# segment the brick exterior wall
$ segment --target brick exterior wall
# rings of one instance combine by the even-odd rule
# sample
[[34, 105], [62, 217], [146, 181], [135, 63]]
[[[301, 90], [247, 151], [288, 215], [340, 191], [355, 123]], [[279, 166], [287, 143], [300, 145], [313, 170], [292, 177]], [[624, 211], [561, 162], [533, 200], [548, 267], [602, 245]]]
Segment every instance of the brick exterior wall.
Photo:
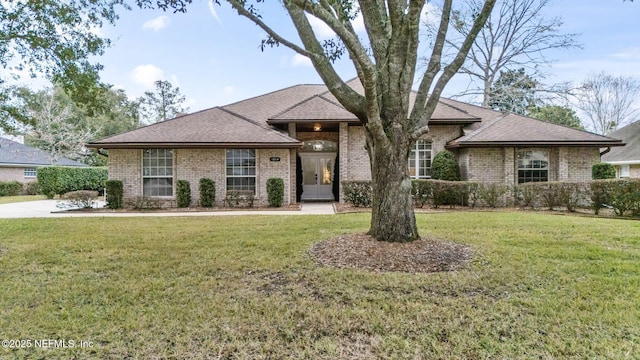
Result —
[[[199, 179], [205, 177], [213, 179], [216, 183], [216, 205], [223, 205], [226, 192], [226, 151], [222, 149], [175, 149], [174, 154], [174, 194], [176, 180], [186, 180], [190, 182], [192, 201], [192, 206], [197, 206], [199, 199]], [[257, 173], [256, 178], [256, 205], [264, 206], [268, 204], [266, 186], [267, 180], [272, 177], [279, 177], [284, 180], [285, 190], [284, 205], [290, 204], [290, 198], [285, 195], [291, 193], [290, 157], [291, 151], [287, 149], [256, 149], [256, 156]], [[123, 181], [124, 198], [129, 199], [133, 197], [142, 196], [142, 177], [141, 173], [142, 163], [141, 159], [142, 149], [110, 149], [109, 154], [109, 179], [115, 179]], [[270, 161], [270, 157], [279, 157], [281, 161]], [[175, 201], [169, 201], [166, 203], [175, 205]]]
[[[463, 180], [490, 183], [498, 183], [513, 184], [517, 183], [516, 162], [518, 149], [511, 147], [504, 148], [473, 148], [460, 150], [459, 161]], [[592, 165], [600, 161], [599, 149], [584, 147], [561, 147], [559, 148], [526, 148], [532, 150], [542, 150], [548, 152], [549, 160], [549, 181], [591, 181], [591, 171]]]
[[4, 167], [0, 167], [0, 181], [5, 182], [13, 181], [17, 181], [23, 183], [33, 182], [38, 180], [34, 177], [24, 177], [24, 171], [25, 167], [6, 167], [2, 166]]

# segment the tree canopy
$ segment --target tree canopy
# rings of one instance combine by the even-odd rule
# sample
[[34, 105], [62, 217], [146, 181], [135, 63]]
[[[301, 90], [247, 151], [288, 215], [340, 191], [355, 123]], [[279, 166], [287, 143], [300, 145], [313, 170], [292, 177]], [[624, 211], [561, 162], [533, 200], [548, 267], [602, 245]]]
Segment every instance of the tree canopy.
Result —
[[[236, 11], [266, 32], [267, 36], [262, 47], [282, 45], [309, 59], [331, 93], [343, 107], [356, 116], [364, 126], [366, 141], [372, 172], [372, 214], [369, 234], [376, 239], [388, 241], [411, 241], [419, 238], [413, 206], [408, 168], [408, 154], [417, 139], [429, 131], [429, 122], [445, 86], [461, 67], [478, 34], [484, 26], [497, 0], [486, 0], [476, 8], [476, 15], [470, 23], [468, 34], [458, 40], [459, 47], [449, 62], [443, 60], [443, 51], [450, 29], [453, 0], [443, 0], [438, 29], [432, 43], [420, 45], [420, 27], [425, 11], [431, 11], [426, 0], [408, 1], [391, 0], [383, 1], [317, 0], [289, 0], [283, 2], [284, 8], [299, 38], [290, 38], [272, 28], [277, 22], [261, 13], [261, 7], [268, 5], [262, 1], [226, 0]], [[333, 63], [336, 56], [347, 56], [352, 63], [362, 88], [353, 87], [340, 77]], [[139, 5], [184, 11], [191, 0], [138, 0]], [[333, 45], [319, 40], [309, 19], [314, 17], [330, 28], [337, 35]], [[357, 34], [352, 22], [358, 15], [362, 17], [366, 34]], [[426, 67], [419, 63], [420, 57], [426, 54], [428, 59]], [[409, 100], [415, 83], [417, 90], [411, 106]]]
[[188, 108], [183, 105], [186, 100], [185, 96], [180, 93], [179, 87], [174, 87], [169, 81], [163, 80], [154, 81], [154, 91], [146, 91], [143, 96], [138, 99], [140, 106], [140, 113], [141, 123], [147, 124], [164, 121], [173, 118], [177, 115], [188, 111]]
[[105, 23], [114, 23], [117, 18], [117, 7], [128, 8], [124, 0], [75, 0], [71, 1], [51, 0], [41, 0], [35, 1], [18, 0], [14, 1], [0, 1], [0, 65], [3, 70], [0, 81], [0, 123], [6, 127], [9, 122], [16, 117], [16, 108], [8, 99], [6, 83], [9, 77], [16, 78], [41, 75], [62, 86], [76, 101], [95, 106], [99, 106], [95, 99], [102, 86], [99, 82], [98, 72], [102, 68], [99, 64], [90, 62], [89, 58], [93, 55], [101, 55], [110, 44], [109, 40], [100, 37], [95, 30]]

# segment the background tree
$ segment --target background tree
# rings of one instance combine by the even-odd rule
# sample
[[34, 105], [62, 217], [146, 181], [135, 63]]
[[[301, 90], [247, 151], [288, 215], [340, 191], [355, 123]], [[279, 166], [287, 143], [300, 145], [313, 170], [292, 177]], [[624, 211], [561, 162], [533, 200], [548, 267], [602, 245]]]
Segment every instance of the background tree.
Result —
[[[541, 79], [545, 78], [544, 70], [552, 60], [547, 57], [549, 50], [581, 48], [580, 44], [577, 40], [577, 34], [567, 34], [560, 32], [563, 24], [561, 17], [549, 17], [544, 14], [544, 10], [551, 0], [498, 0], [495, 10], [479, 34], [470, 51], [468, 58], [459, 73], [469, 75], [471, 83], [468, 89], [459, 96], [481, 96], [484, 107], [490, 107], [492, 88], [502, 72], [511, 69], [524, 69], [532, 78]], [[462, 8], [456, 10], [453, 15], [453, 28], [458, 35], [465, 37], [470, 33], [478, 10], [482, 5], [482, 0], [465, 0]], [[446, 43], [451, 49], [459, 50], [462, 43], [454, 38]], [[552, 86], [545, 90], [554, 93], [563, 90], [563, 86]]]
[[93, 109], [89, 112], [84, 105], [75, 103], [70, 95], [66, 93], [61, 86], [34, 92], [27, 88], [21, 88], [15, 92], [21, 101], [20, 110], [21, 115], [28, 119], [22, 129], [28, 143], [33, 146], [49, 152], [54, 159], [65, 157], [84, 162], [91, 165], [105, 165], [105, 158], [88, 151], [85, 147], [86, 142], [137, 128], [138, 119], [137, 112], [137, 102], [129, 100], [123, 90], [104, 89], [99, 93], [97, 99], [104, 105], [99, 109]]
[[577, 97], [578, 101], [576, 106], [580, 109], [586, 118], [590, 123], [591, 130], [599, 134], [605, 135], [612, 131], [637, 119], [640, 113], [638, 105], [634, 104], [640, 96], [640, 80], [636, 78], [628, 76], [612, 76], [603, 72], [589, 76], [582, 84], [578, 91]]
[[[429, 131], [428, 125], [445, 86], [463, 64], [478, 33], [483, 27], [492, 10], [496, 0], [487, 0], [478, 8], [473, 23], [459, 44], [457, 53], [449, 63], [443, 63], [443, 49], [448, 35], [453, 0], [444, 0], [437, 33], [430, 49], [419, 47], [420, 23], [427, 0], [404, 1], [396, 0], [355, 2], [344, 0], [289, 0], [282, 3], [297, 32], [300, 41], [285, 38], [285, 32], [277, 32], [268, 24], [269, 19], [259, 11], [263, 1], [226, 0], [239, 14], [249, 19], [268, 34], [262, 45], [283, 45], [308, 58], [329, 90], [343, 106], [357, 117], [364, 126], [366, 142], [372, 172], [372, 213], [369, 234], [375, 239], [389, 241], [411, 241], [419, 238], [411, 194], [411, 183], [408, 172], [408, 160], [410, 149], [418, 138]], [[339, 76], [334, 66], [335, 49], [342, 49], [354, 66], [362, 87], [362, 91], [355, 90]], [[337, 35], [338, 47], [324, 47], [310, 24], [309, 17], [314, 17], [328, 26]], [[137, 0], [141, 6], [164, 6], [183, 12], [190, 0]], [[351, 22], [358, 14], [362, 15], [367, 35], [359, 37]], [[429, 60], [424, 73], [418, 74], [418, 54], [422, 52], [429, 54]], [[413, 86], [416, 81], [418, 86], [412, 109], [409, 100]], [[278, 20], [271, 19], [273, 25], [281, 25]]]
[[173, 118], [179, 113], [189, 111], [183, 105], [186, 99], [180, 92], [179, 87], [174, 87], [169, 81], [159, 80], [154, 82], [155, 88], [153, 92], [149, 91], [145, 92], [143, 97], [139, 98], [141, 122], [147, 124], [163, 121]]
[[491, 87], [487, 106], [493, 109], [501, 111], [508, 111], [522, 115], [526, 115], [529, 108], [536, 106], [538, 100], [535, 95], [539, 85], [538, 82], [525, 73], [524, 67], [516, 70], [501, 71], [499, 77]]
[[84, 145], [96, 136], [97, 131], [91, 128], [87, 123], [81, 110], [64, 91], [60, 86], [52, 89], [46, 89], [33, 93], [26, 89], [22, 89], [22, 95], [25, 100], [25, 111], [31, 119], [32, 125], [27, 128], [27, 142], [31, 145], [46, 151], [51, 155], [54, 161], [62, 157], [79, 160], [88, 153]]
[[529, 109], [527, 115], [534, 118], [548, 122], [580, 130], [585, 130], [574, 110], [565, 106], [553, 105], [548, 104], [548, 105], [537, 106]]
[[10, 77], [18, 78], [26, 73], [32, 76], [42, 74], [49, 79], [59, 84], [77, 101], [94, 106], [99, 106], [99, 102], [94, 101], [96, 92], [101, 88], [98, 78], [98, 72], [102, 67], [98, 64], [92, 64], [88, 58], [94, 55], [100, 55], [109, 44], [109, 40], [102, 38], [93, 30], [102, 26], [104, 22], [113, 23], [117, 18], [116, 10], [118, 6], [127, 7], [123, 0], [76, 0], [72, 1], [54, 0], [42, 0], [36, 1], [16, 0], [14, 1], [0, 1], [0, 64], [3, 70], [0, 79], [0, 94], [0, 124], [6, 128], [11, 122], [25, 120], [18, 117], [16, 105], [7, 100], [6, 80]]

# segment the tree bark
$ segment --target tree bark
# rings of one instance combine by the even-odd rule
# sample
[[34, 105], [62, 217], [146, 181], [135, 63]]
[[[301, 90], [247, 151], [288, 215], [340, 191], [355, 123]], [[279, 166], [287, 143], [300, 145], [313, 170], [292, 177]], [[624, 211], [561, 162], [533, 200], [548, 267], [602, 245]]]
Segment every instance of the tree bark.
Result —
[[397, 127], [390, 131], [390, 141], [379, 142], [368, 141], [372, 138], [368, 135], [367, 147], [371, 161], [372, 191], [372, 215], [370, 229], [368, 234], [377, 240], [393, 242], [410, 242], [419, 238], [411, 193], [411, 182], [408, 172], [408, 162], [409, 148], [411, 140]]

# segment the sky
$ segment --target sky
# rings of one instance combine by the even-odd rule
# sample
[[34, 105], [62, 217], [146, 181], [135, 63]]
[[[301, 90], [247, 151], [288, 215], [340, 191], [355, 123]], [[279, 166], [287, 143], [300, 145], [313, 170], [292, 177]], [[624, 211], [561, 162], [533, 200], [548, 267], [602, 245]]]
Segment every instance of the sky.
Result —
[[[286, 47], [260, 49], [260, 43], [265, 37], [263, 31], [248, 20], [239, 16], [226, 5], [216, 5], [207, 0], [194, 0], [186, 14], [136, 9], [122, 12], [115, 26], [105, 27], [97, 31], [114, 42], [102, 57], [94, 59], [103, 65], [102, 80], [126, 91], [130, 98], [135, 98], [152, 89], [154, 80], [168, 80], [185, 95], [190, 112], [227, 104], [297, 84], [322, 82], [309, 62]], [[544, 12], [549, 16], [561, 17], [563, 21], [562, 32], [576, 33], [583, 49], [550, 52], [546, 55], [554, 61], [546, 82], [572, 81], [577, 84], [591, 74], [602, 71], [614, 75], [628, 75], [640, 77], [640, 1], [606, 0], [552, 0]], [[297, 39], [281, 5], [271, 5], [264, 13], [264, 19], [273, 23], [276, 29], [292, 39]], [[467, 85], [467, 78], [457, 77], [445, 88], [444, 96], [450, 96], [459, 92]], [[337, 65], [338, 72], [347, 80], [355, 76], [355, 71], [345, 59]], [[321, 27], [316, 27], [318, 33], [328, 37]], [[362, 24], [358, 23], [355, 28], [362, 30]]]

